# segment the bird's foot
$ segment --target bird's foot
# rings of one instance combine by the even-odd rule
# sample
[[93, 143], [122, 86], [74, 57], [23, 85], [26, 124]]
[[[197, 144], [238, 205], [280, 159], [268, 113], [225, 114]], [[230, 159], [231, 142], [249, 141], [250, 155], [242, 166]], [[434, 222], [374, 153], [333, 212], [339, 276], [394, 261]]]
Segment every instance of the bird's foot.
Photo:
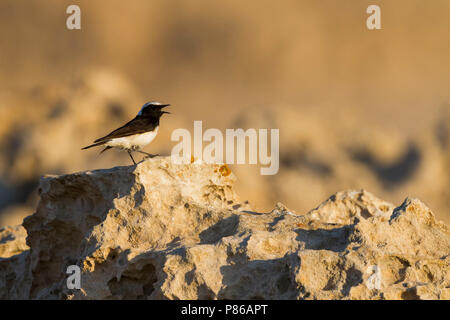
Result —
[[150, 158], [150, 159], [161, 155], [158, 154], [148, 154], [143, 158], [146, 159]]
[[145, 155], [144, 159], [151, 158], [153, 158], [157, 156], [161, 156], [158, 154], [152, 154], [141, 151], [136, 151]]

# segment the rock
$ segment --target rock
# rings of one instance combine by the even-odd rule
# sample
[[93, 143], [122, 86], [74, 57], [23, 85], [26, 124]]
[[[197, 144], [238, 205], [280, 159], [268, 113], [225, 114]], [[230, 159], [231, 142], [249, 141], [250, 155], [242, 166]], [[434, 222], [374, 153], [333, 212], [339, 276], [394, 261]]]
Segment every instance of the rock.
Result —
[[[218, 165], [197, 164], [173, 165], [169, 158], [159, 157], [143, 161], [136, 165], [57, 176], [46, 176], [41, 179], [39, 189], [40, 201], [35, 213], [24, 220], [24, 226], [28, 234], [26, 242], [31, 249], [10, 257], [0, 259], [0, 267], [16, 277], [0, 281], [0, 297], [8, 298], [57, 299], [450, 299], [450, 229], [435, 219], [433, 214], [419, 199], [407, 198], [398, 208], [362, 189], [336, 193], [318, 207], [305, 214], [297, 214], [279, 202], [270, 213], [255, 212], [247, 203], [240, 200], [233, 188], [236, 178]], [[66, 270], [71, 264], [81, 267], [81, 289], [68, 289]], [[12, 273], [12, 266], [19, 261], [24, 268]]]
[[8, 227], [0, 228], [0, 258], [8, 258], [12, 256], [20, 253], [29, 249], [25, 242], [25, 237], [26, 239], [27, 234], [25, 230], [22, 226], [18, 226], [14, 227]]
[[15, 227], [0, 228], [0, 299], [25, 299], [29, 297], [29, 292], [31, 285], [30, 260], [29, 257], [29, 247], [25, 244], [26, 233], [25, 229], [21, 226]]

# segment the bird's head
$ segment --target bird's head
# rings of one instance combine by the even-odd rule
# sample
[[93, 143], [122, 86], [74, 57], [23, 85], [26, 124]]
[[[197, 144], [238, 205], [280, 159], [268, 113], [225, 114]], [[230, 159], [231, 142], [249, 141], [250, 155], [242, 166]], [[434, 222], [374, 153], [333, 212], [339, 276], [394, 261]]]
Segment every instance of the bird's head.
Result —
[[160, 117], [165, 113], [170, 114], [170, 112], [164, 111], [162, 111], [162, 109], [168, 106], [170, 106], [170, 104], [162, 104], [158, 102], [152, 101], [153, 102], [148, 102], [144, 104], [138, 114], [138, 116], [147, 116]]

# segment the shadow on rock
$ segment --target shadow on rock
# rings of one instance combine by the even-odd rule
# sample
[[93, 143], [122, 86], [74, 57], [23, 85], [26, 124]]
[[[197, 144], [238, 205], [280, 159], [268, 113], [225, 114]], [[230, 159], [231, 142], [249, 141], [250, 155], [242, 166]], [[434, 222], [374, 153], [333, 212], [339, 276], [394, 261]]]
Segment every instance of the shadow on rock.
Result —
[[345, 226], [333, 229], [327, 229], [305, 230], [299, 229], [294, 231], [299, 235], [296, 238], [296, 240], [305, 243], [305, 249], [320, 250], [328, 250], [336, 252], [341, 252], [345, 250], [350, 242], [349, 238], [353, 231], [354, 227], [352, 224]]
[[233, 215], [220, 221], [203, 231], [199, 235], [200, 240], [201, 244], [211, 244], [215, 243], [221, 239], [232, 235], [236, 233], [239, 222], [239, 215]]
[[280, 259], [262, 260], [253, 260], [243, 264], [238, 263], [221, 267], [220, 270], [223, 277], [222, 282], [223, 286], [218, 295], [218, 299], [254, 299], [258, 300], [267, 299], [291, 299], [295, 298], [296, 288], [296, 283], [291, 279], [289, 266], [285, 257]]

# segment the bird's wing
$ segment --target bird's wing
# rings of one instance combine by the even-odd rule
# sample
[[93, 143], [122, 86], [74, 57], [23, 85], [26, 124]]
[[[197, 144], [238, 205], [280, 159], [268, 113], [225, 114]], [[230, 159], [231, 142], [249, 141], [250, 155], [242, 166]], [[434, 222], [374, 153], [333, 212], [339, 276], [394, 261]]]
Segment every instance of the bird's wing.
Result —
[[102, 142], [106, 142], [112, 139], [117, 138], [129, 136], [137, 134], [143, 133], [154, 130], [158, 124], [150, 122], [147, 118], [136, 117], [121, 127], [113, 131], [107, 135], [98, 139], [93, 142], [95, 143]]

